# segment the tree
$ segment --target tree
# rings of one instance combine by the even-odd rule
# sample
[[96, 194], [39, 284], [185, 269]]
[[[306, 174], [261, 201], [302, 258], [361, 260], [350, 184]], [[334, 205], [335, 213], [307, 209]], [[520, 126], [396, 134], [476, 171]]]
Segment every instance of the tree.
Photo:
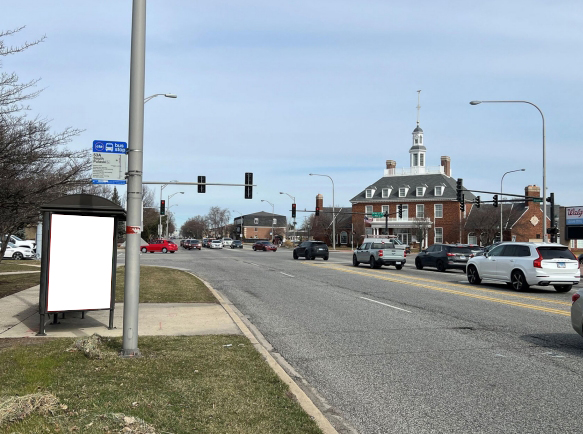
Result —
[[413, 229], [419, 243], [419, 251], [428, 246], [424, 246], [426, 237], [429, 231], [429, 226], [425, 218], [415, 218], [413, 221], [414, 229]]
[[226, 227], [230, 220], [230, 212], [227, 208], [222, 209], [218, 206], [214, 206], [210, 208], [209, 212], [206, 217], [209, 225], [210, 229], [214, 231], [215, 236], [224, 236]]
[[180, 231], [183, 237], [188, 238], [197, 238], [199, 239], [203, 237], [207, 230], [207, 221], [205, 217], [199, 215], [192, 218], [189, 218], [181, 227]]
[[[89, 172], [91, 165], [89, 150], [71, 151], [64, 147], [81, 131], [70, 127], [60, 132], [52, 132], [48, 122], [38, 117], [28, 118], [24, 112], [29, 108], [22, 103], [39, 95], [40, 91], [30, 92], [39, 80], [20, 83], [17, 75], [3, 72], [0, 76], [0, 236], [3, 242], [0, 251], [0, 262], [7, 246], [9, 235], [23, 229], [26, 225], [34, 225], [38, 223], [40, 206], [61, 196], [75, 191], [83, 184], [88, 185], [90, 181]], [[6, 47], [2, 38], [12, 36], [23, 28], [0, 33], [0, 56], [18, 53], [41, 42], [44, 38], [16, 47]]]
[[158, 227], [160, 214], [155, 206], [154, 191], [146, 185], [142, 185], [143, 191], [143, 217], [142, 238], [149, 241], [157, 236], [158, 232]]

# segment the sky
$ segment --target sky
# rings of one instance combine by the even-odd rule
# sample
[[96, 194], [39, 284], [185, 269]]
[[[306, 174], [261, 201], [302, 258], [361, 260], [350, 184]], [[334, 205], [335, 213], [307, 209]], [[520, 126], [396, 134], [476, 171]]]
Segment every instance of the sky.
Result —
[[[474, 2], [462, 1], [299, 0], [291, 2], [151, 0], [147, 2], [146, 69], [145, 95], [174, 92], [176, 99], [156, 97], [145, 105], [143, 180], [196, 182], [200, 174], [210, 183], [243, 184], [245, 171], [254, 173], [253, 200], [244, 200], [244, 187], [208, 186], [205, 194], [198, 194], [195, 186], [168, 185], [163, 191], [163, 199], [176, 192], [169, 204], [179, 226], [191, 217], [207, 214], [211, 206], [230, 209], [232, 217], [262, 211], [291, 216], [291, 199], [284, 192], [296, 198], [299, 224], [315, 207], [316, 194], [323, 194], [325, 206], [332, 206], [332, 181], [308, 173], [324, 174], [333, 178], [335, 205], [349, 208], [351, 199], [382, 176], [386, 159], [396, 160], [398, 168], [409, 167], [409, 151], [417, 118], [417, 91], [421, 89], [420, 116], [428, 166], [439, 166], [441, 156], [451, 156], [452, 177], [464, 179], [464, 186], [472, 190], [499, 191], [504, 172], [525, 168], [505, 176], [503, 192], [522, 195], [527, 184], [543, 185], [543, 121], [535, 107], [523, 103], [469, 105], [472, 100], [526, 100], [538, 105], [545, 117], [547, 193], [555, 192], [556, 203], [565, 206], [583, 206], [577, 174], [581, 168], [579, 131], [583, 104], [583, 2], [530, 0]], [[90, 149], [94, 140], [128, 141], [129, 95], [132, 2], [127, 0], [75, 1], [74, 0], [3, 2], [0, 30], [27, 27], [4, 42], [14, 46], [46, 36], [45, 41], [19, 54], [2, 58], [2, 73], [16, 73], [23, 82], [40, 78], [37, 88], [44, 91], [30, 103], [31, 115], [49, 119], [55, 132], [70, 126], [84, 131], [67, 146], [72, 149]], [[160, 186], [151, 186], [160, 200]]]

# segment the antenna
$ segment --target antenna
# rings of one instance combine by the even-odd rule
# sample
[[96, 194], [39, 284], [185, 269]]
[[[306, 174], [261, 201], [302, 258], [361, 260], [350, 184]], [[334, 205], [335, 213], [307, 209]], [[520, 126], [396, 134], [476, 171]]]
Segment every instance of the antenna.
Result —
[[417, 108], [417, 126], [419, 126], [420, 120], [420, 107], [421, 109], [420, 102], [420, 94], [421, 90], [419, 90], [417, 91], [418, 95], [418, 104], [416, 108]]

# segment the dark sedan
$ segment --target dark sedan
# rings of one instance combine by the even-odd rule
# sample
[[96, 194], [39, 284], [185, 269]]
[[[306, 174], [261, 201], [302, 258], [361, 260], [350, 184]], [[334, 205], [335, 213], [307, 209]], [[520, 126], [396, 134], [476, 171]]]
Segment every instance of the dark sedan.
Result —
[[325, 260], [329, 260], [329, 251], [328, 247], [324, 242], [318, 241], [304, 241], [298, 246], [294, 248], [293, 253], [293, 258], [297, 259], [300, 257], [304, 257], [308, 260], [313, 260], [317, 257], [321, 257]]
[[243, 244], [242, 241], [238, 240], [233, 240], [231, 244], [230, 243], [230, 248], [232, 249], [239, 248], [243, 248]]
[[465, 272], [467, 261], [475, 255], [467, 245], [435, 244], [419, 253], [415, 260], [415, 265], [417, 269], [422, 269], [425, 267], [435, 267], [438, 271], [442, 272], [448, 269], [459, 269]]
[[254, 243], [252, 247], [254, 251], [260, 250], [267, 251], [274, 251], [274, 252], [278, 249], [275, 245], [268, 241], [259, 241], [255, 243]]

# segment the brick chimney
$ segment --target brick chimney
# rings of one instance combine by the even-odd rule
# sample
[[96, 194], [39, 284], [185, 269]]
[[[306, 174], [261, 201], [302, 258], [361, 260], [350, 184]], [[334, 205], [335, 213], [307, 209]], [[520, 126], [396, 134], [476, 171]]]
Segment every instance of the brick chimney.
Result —
[[316, 197], [316, 207], [320, 207], [319, 208], [321, 211], [323, 208], [323, 195], [319, 194]]
[[[525, 196], [538, 197], [540, 197], [540, 187], [539, 187], [535, 185], [529, 185], [525, 187]], [[534, 203], [527, 200], [526, 199], [525, 204], [527, 207]], [[533, 205], [540, 206], [539, 204], [535, 204]]]
[[386, 160], [386, 169], [395, 169], [396, 167], [396, 161], [392, 160]]
[[451, 158], [448, 156], [442, 156], [441, 159], [441, 165], [444, 169], [444, 174], [450, 177], [451, 177]]

